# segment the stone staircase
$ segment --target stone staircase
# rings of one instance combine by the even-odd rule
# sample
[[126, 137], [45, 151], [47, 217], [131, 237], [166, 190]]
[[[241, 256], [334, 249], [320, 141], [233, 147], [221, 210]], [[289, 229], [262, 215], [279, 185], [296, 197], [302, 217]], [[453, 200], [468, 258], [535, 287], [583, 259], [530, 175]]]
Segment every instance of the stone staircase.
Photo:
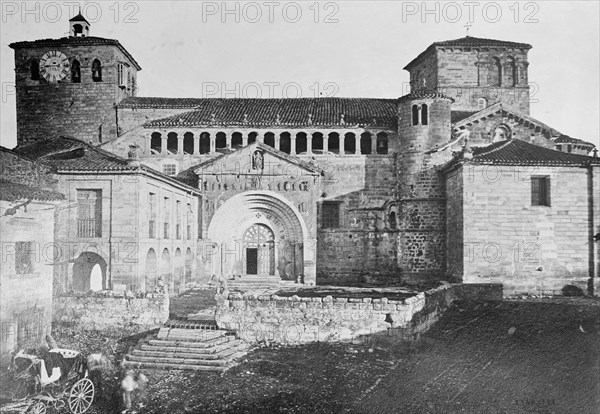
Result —
[[227, 284], [228, 288], [238, 288], [249, 289], [263, 287], [275, 287], [280, 285], [281, 279], [277, 276], [273, 276], [243, 275], [245, 276], [237, 277], [234, 279], [227, 279]]
[[225, 371], [235, 365], [237, 359], [245, 355], [248, 351], [248, 344], [236, 338], [232, 332], [218, 329], [214, 326], [209, 326], [188, 321], [168, 321], [158, 332], [155, 336], [142, 340], [125, 358], [123, 362], [124, 366], [130, 368], [167, 369], [198, 370]]

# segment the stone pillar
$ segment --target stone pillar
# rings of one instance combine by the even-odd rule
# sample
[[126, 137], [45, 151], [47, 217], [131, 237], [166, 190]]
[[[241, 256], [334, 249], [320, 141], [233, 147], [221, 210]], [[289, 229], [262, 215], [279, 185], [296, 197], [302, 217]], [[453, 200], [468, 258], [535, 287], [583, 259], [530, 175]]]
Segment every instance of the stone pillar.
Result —
[[280, 147], [280, 135], [278, 135], [276, 134], [274, 138], [275, 142], [274, 143], [275, 147], [277, 150], [281, 150]]
[[215, 134], [211, 134], [210, 137], [210, 147], [209, 154], [214, 154], [216, 150], [216, 136]]
[[308, 134], [307, 132], [307, 154], [310, 155], [312, 154], [312, 134]]
[[183, 141], [184, 137], [180, 135], [178, 135], [177, 138], [178, 139], [177, 146], [177, 154], [183, 154]]
[[360, 149], [361, 151], [360, 144], [361, 136], [359, 133], [355, 133], [355, 153], [356, 155], [360, 155], [361, 153]]
[[199, 152], [200, 142], [200, 137], [201, 133], [197, 134], [199, 135], [194, 135], [193, 140], [193, 153], [194, 155], [198, 155], [200, 151]]
[[296, 153], [296, 135], [290, 134], [290, 154], [295, 155]]
[[149, 155], [151, 155], [151, 145], [152, 133], [150, 133], [147, 135], [146, 144], [144, 150], [144, 154]]
[[377, 154], [377, 136], [374, 134], [372, 134], [371, 137], [371, 154]]
[[248, 145], [248, 134], [242, 134], [242, 146], [244, 147]]
[[323, 134], [323, 153], [326, 154], [329, 150], [329, 135], [327, 134]]
[[161, 154], [166, 154], [167, 152], [167, 136], [165, 135], [163, 136], [161, 136]]
[[232, 135], [226, 135], [226, 147], [227, 149], [231, 149], [232, 147]]

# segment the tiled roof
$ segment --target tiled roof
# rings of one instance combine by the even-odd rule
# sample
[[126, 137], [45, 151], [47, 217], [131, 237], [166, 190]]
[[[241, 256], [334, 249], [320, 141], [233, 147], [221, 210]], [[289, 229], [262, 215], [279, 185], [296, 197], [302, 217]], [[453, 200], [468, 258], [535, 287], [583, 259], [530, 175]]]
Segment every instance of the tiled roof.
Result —
[[400, 101], [418, 99], [431, 99], [438, 98], [447, 99], [454, 103], [453, 98], [441, 93], [434, 90], [424, 88], [420, 88], [410, 92], [410, 93], [399, 98]]
[[16, 147], [14, 151], [29, 158], [41, 161], [54, 167], [58, 173], [121, 172], [142, 170], [157, 175], [168, 181], [180, 184], [187, 184], [173, 177], [168, 176], [145, 165], [130, 165], [127, 159], [122, 158], [100, 148], [71, 137], [56, 137]]
[[3, 179], [0, 179], [0, 200], [11, 201], [11, 202], [26, 199], [32, 199], [42, 201], [51, 201], [62, 200], [66, 197], [61, 193], [55, 191], [29, 186]]
[[33, 41], [26, 41], [16, 42], [9, 45], [12, 49], [27, 48], [47, 47], [68, 46], [83, 46], [103, 44], [108, 45], [114, 45], [118, 47], [125, 56], [127, 56], [139, 72], [141, 68], [137, 62], [129, 52], [122, 46], [118, 40], [89, 36], [79, 36], [75, 37], [65, 37], [57, 39], [41, 39]]
[[467, 118], [472, 115], [480, 111], [452, 111], [451, 114], [451, 123], [453, 124]]
[[562, 152], [532, 144], [518, 139], [509, 140], [497, 142], [485, 147], [477, 147], [473, 148], [473, 155], [472, 162], [486, 164], [511, 165], [537, 165], [560, 166], [568, 165], [579, 166], [593, 164], [600, 165], [600, 158], [588, 157], [588, 156]]
[[517, 42], [506, 41], [493, 39], [481, 38], [467, 36], [462, 38], [450, 40], [434, 42], [425, 50], [403, 68], [408, 71], [410, 67], [424, 56], [437, 47], [506, 47], [530, 49], [532, 47], [530, 44]]
[[581, 140], [582, 139], [573, 138], [567, 135], [562, 134], [557, 138], [554, 140], [555, 144], [569, 143], [586, 146], [591, 148], [595, 147], [595, 145], [591, 143]]
[[288, 99], [232, 98], [128, 98], [118, 106], [128, 108], [195, 108], [189, 112], [151, 121], [145, 124], [145, 128], [168, 127], [223, 126], [274, 127], [347, 126], [351, 127], [361, 125], [397, 129], [397, 99], [341, 98], [292, 98]]
[[89, 24], [89, 23], [81, 13], [80, 13], [75, 16], [72, 18], [68, 20], [71, 22], [76, 21], [80, 21], [85, 22]]

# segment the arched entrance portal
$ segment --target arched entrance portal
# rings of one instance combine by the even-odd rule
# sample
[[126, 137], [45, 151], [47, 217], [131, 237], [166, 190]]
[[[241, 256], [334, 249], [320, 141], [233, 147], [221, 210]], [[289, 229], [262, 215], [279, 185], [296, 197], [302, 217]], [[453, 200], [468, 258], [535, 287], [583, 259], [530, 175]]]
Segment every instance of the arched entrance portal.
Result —
[[148, 292], [154, 291], [157, 281], [158, 274], [157, 261], [157, 257], [154, 249], [150, 248], [147, 253], [146, 257], [145, 274], [145, 279], [143, 289]]
[[[102, 290], [107, 289], [106, 273], [107, 265], [105, 260], [98, 254], [91, 252], [82, 252], [75, 261], [73, 267], [73, 273], [72, 278], [74, 291], [85, 292], [92, 290]], [[92, 276], [94, 280], [92, 284]]]
[[275, 240], [274, 233], [270, 228], [263, 224], [254, 224], [245, 232], [243, 240], [243, 252], [245, 260], [243, 260], [245, 273], [249, 275], [275, 275], [275, 253], [274, 255]]
[[297, 208], [288, 200], [280, 194], [270, 191], [249, 191], [233, 196], [220, 206], [211, 219], [208, 229], [208, 238], [213, 244], [213, 250], [217, 253], [209, 257], [212, 273], [229, 277], [234, 275], [259, 276], [270, 276], [284, 280], [295, 280], [302, 275], [305, 280], [314, 283], [315, 275], [314, 249], [309, 246], [315, 246], [316, 234], [310, 234], [305, 222]]

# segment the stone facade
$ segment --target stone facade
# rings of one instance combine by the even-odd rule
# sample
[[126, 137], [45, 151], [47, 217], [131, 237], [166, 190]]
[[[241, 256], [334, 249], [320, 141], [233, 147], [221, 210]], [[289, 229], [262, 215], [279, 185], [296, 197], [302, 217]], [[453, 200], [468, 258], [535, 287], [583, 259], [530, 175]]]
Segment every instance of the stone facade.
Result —
[[[565, 285], [574, 285], [586, 292], [591, 281], [596, 285], [594, 291], [598, 291], [598, 261], [600, 245], [593, 241], [593, 235], [598, 232], [600, 189], [600, 167], [586, 168], [566, 167], [475, 165], [467, 163], [448, 173], [447, 179], [448, 209], [448, 273], [454, 280], [466, 283], [503, 283], [505, 296], [526, 293], [540, 295], [560, 295]], [[550, 178], [551, 206], [531, 206], [531, 176], [545, 176]]]

